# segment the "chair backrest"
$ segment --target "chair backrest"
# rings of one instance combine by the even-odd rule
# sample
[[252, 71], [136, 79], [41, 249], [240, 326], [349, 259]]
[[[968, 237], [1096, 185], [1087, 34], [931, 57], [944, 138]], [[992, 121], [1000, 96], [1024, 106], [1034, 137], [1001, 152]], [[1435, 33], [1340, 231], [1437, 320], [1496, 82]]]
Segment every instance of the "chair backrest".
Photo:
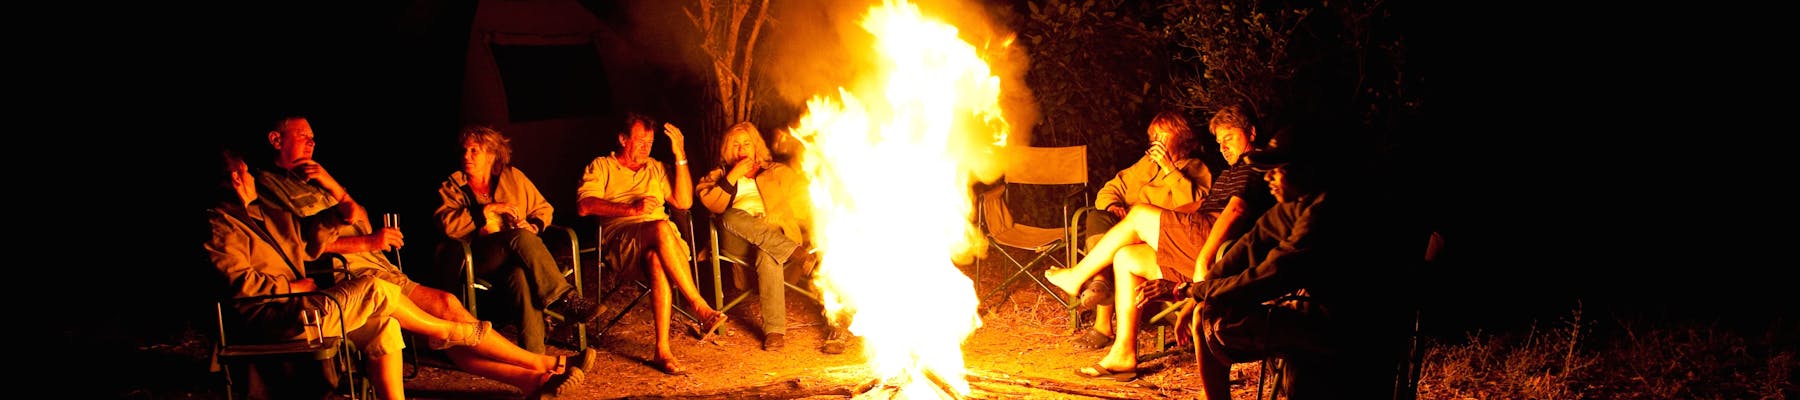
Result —
[[[1000, 148], [999, 153], [1003, 172], [1002, 185], [993, 190], [982, 193], [979, 212], [983, 223], [991, 230], [1003, 230], [1016, 225], [1038, 228], [1061, 229], [1076, 209], [1068, 200], [1075, 200], [1084, 206], [1091, 196], [1086, 195], [1088, 183], [1087, 146], [1039, 147], [1017, 146]], [[1076, 192], [1080, 193], [1079, 198], [1069, 198]], [[1059, 211], [1051, 208], [1058, 205], [1064, 208]], [[1068, 190], [1058, 191], [1066, 186]]]
[[1043, 147], [1013, 146], [1001, 148], [1004, 176], [1006, 182], [1016, 184], [1049, 185], [1084, 184], [1088, 183], [1087, 152], [1087, 145], [1060, 147]]

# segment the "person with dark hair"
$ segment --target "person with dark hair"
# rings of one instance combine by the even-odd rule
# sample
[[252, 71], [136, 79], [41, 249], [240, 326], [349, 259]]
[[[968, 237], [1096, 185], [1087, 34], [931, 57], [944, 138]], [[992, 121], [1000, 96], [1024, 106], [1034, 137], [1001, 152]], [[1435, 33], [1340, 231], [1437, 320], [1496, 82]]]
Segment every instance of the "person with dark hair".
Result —
[[[1205, 197], [1212, 185], [1213, 171], [1199, 158], [1193, 157], [1196, 148], [1194, 135], [1182, 113], [1170, 110], [1157, 113], [1147, 129], [1151, 145], [1139, 161], [1120, 171], [1095, 194], [1094, 207], [1105, 212], [1093, 212], [1085, 214], [1083, 242], [1074, 244], [1091, 251], [1104, 234], [1126, 216], [1131, 207], [1142, 204], [1168, 210], [1182, 209]], [[1110, 274], [1099, 273], [1085, 287], [1078, 300], [1083, 308], [1094, 308], [1095, 319], [1091, 328], [1084, 330], [1071, 340], [1075, 346], [1091, 349], [1104, 348], [1113, 341], [1113, 312], [1110, 300], [1113, 291]]]
[[[1274, 202], [1259, 186], [1252, 170], [1241, 159], [1256, 140], [1256, 129], [1243, 107], [1229, 106], [1216, 112], [1209, 122], [1209, 130], [1218, 142], [1222, 155], [1232, 164], [1215, 178], [1205, 195], [1198, 201], [1173, 210], [1142, 204], [1133, 206], [1118, 225], [1113, 226], [1093, 245], [1087, 256], [1070, 268], [1046, 270], [1045, 277], [1068, 296], [1075, 297], [1084, 284], [1108, 267], [1123, 263], [1170, 267], [1192, 278], [1194, 271], [1202, 271], [1211, 258], [1200, 255], [1214, 254], [1227, 237], [1245, 231], [1253, 217]], [[1129, 342], [1134, 346], [1139, 309], [1114, 309], [1116, 325], [1112, 343]], [[1105, 296], [1084, 296], [1083, 303], [1105, 303]], [[1116, 296], [1111, 296], [1115, 305], [1119, 300]], [[1112, 293], [1121, 293], [1115, 286]]]
[[770, 149], [753, 123], [746, 121], [731, 126], [720, 142], [720, 165], [700, 180], [696, 189], [703, 205], [721, 220], [719, 225], [731, 239], [747, 242], [753, 248], [764, 336], [763, 349], [773, 351], [784, 347], [786, 329], [785, 284], [789, 271], [803, 277], [815, 266], [816, 256], [806, 246], [808, 231], [811, 227], [811, 205], [807, 182], [804, 176], [786, 165], [772, 161]]
[[579, 295], [565, 278], [538, 233], [551, 223], [554, 209], [524, 173], [511, 165], [511, 140], [498, 131], [486, 126], [469, 126], [458, 135], [463, 152], [461, 169], [450, 174], [437, 191], [441, 201], [434, 213], [438, 224], [447, 237], [468, 243], [473, 254], [473, 274], [495, 283], [497, 293], [508, 298], [513, 309], [518, 310], [520, 343], [529, 350], [540, 353], [545, 351], [546, 328], [544, 310], [564, 315], [566, 323], [587, 323], [599, 315], [603, 307], [595, 301]]
[[[1411, 316], [1399, 297], [1406, 264], [1417, 258], [1405, 213], [1367, 184], [1337, 185], [1327, 172], [1334, 169], [1329, 156], [1320, 152], [1317, 138], [1281, 136], [1269, 148], [1251, 153], [1246, 160], [1263, 174], [1271, 195], [1280, 200], [1205, 271], [1203, 280], [1157, 281], [1160, 270], [1144, 269], [1140, 277], [1153, 280], [1138, 291], [1138, 297], [1193, 298], [1201, 308], [1194, 328], [1199, 337], [1195, 345], [1203, 389], [1208, 398], [1230, 398], [1229, 367], [1232, 363], [1256, 361], [1272, 355], [1285, 359], [1288, 395], [1295, 398], [1388, 398], [1392, 393], [1393, 374], [1403, 355]], [[1098, 367], [1111, 371], [1130, 371], [1130, 363], [1108, 356]], [[1312, 141], [1313, 147], [1299, 147], [1287, 141]], [[1291, 295], [1303, 296], [1300, 301], [1276, 301]]]
[[701, 321], [699, 329], [702, 341], [727, 320], [727, 315], [712, 308], [705, 302], [687, 268], [691, 262], [691, 249], [664, 207], [686, 210], [692, 205], [694, 185], [685, 151], [685, 135], [672, 124], [662, 124], [663, 132], [670, 140], [675, 159], [675, 168], [672, 174], [661, 161], [650, 158], [649, 153], [655, 141], [654, 120], [636, 112], [627, 114], [625, 128], [616, 134], [621, 148], [610, 155], [595, 158], [586, 166], [577, 191], [578, 215], [600, 217], [605, 247], [601, 251], [608, 265], [618, 266], [628, 273], [642, 273], [651, 281], [657, 336], [652, 366], [670, 375], [684, 375], [688, 372], [676, 359], [668, 343], [673, 301], [671, 289], [679, 291], [691, 306], [693, 315]]
[[319, 291], [333, 299], [327, 303], [311, 296], [294, 302], [242, 302], [234, 312], [246, 317], [250, 327], [265, 330], [251, 334], [273, 340], [298, 338], [301, 333], [289, 329], [303, 308], [320, 311], [321, 331], [330, 335], [340, 331], [363, 352], [376, 391], [385, 399], [404, 399], [401, 330], [417, 333], [469, 357], [470, 372], [517, 387], [534, 398], [556, 395], [567, 384], [584, 380], [583, 364], [590, 366], [597, 354], [590, 352], [576, 358], [542, 355], [521, 349], [499, 334], [492, 334], [491, 323], [484, 321], [454, 321], [437, 317], [413, 302], [399, 285], [373, 275], [359, 275], [324, 288], [307, 276], [305, 263], [321, 255], [300, 221], [258, 194], [257, 178], [235, 152], [221, 153], [221, 187], [230, 190], [207, 214], [211, 235], [203, 246], [218, 275], [222, 295], [236, 298]]

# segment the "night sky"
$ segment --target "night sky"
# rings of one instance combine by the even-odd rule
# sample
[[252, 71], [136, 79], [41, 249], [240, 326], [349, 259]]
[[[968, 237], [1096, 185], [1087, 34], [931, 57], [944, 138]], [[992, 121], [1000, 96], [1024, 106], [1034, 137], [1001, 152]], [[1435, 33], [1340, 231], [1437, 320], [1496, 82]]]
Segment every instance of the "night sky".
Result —
[[[166, 309], [164, 288], [184, 288], [171, 270], [199, 266], [201, 212], [213, 197], [205, 163], [218, 143], [260, 139], [270, 116], [282, 109], [306, 112], [319, 134], [317, 157], [371, 210], [398, 210], [409, 223], [408, 259], [426, 260], [431, 243], [430, 212], [438, 183], [456, 167], [462, 65], [472, 7], [462, 2], [407, 4], [303, 6], [283, 3], [228, 6], [223, 15], [204, 16], [197, 10], [156, 10], [156, 17], [126, 18], [104, 50], [68, 56], [119, 63], [90, 73], [79, 85], [93, 90], [55, 97], [80, 105], [63, 127], [35, 133], [102, 150], [97, 160], [60, 160], [51, 169], [98, 160], [100, 173], [49, 174], [79, 192], [75, 226], [63, 237], [97, 246], [74, 246], [82, 260], [67, 271], [101, 276], [100, 297], [126, 300], [115, 315], [143, 317]], [[1755, 320], [1796, 313], [1785, 271], [1794, 265], [1792, 236], [1782, 226], [1793, 221], [1787, 206], [1766, 204], [1767, 190], [1745, 196], [1717, 160], [1688, 153], [1677, 127], [1585, 117], [1583, 98], [1557, 95], [1612, 88], [1533, 91], [1544, 86], [1526, 69], [1507, 69], [1531, 62], [1477, 57], [1475, 62], [1439, 62], [1431, 117], [1433, 165], [1425, 166], [1436, 201], [1432, 209], [1450, 240], [1449, 256], [1433, 289], [1443, 299], [1432, 303], [1449, 327], [1516, 326], [1533, 320], [1562, 318], [1579, 303], [1590, 313], [1643, 314], [1671, 318], [1726, 318]], [[649, 23], [615, 4], [594, 6], [643, 49], [639, 76], [609, 77], [623, 95], [609, 100], [618, 108], [636, 108], [683, 126], [696, 126], [700, 118], [688, 89], [697, 78], [669, 49], [672, 36], [645, 35], [629, 28]], [[1462, 43], [1439, 35], [1419, 48], [1446, 49], [1441, 61], [1479, 53], [1443, 43]], [[557, 161], [573, 170], [612, 149], [598, 146], [580, 158]], [[562, 217], [573, 213], [570, 194], [547, 193]], [[110, 144], [82, 143], [104, 137]], [[1574, 66], [1573, 72], [1604, 72]]]

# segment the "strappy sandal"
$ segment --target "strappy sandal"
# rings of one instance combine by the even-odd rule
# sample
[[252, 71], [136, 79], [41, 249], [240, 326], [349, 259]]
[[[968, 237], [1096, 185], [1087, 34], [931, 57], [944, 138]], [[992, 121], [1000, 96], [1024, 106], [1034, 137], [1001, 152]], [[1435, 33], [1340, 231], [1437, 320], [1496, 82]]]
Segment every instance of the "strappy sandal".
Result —
[[729, 319], [728, 315], [722, 312], [715, 311], [712, 317], [704, 320], [697, 327], [698, 331], [699, 341], [703, 342], [709, 339], [712, 334]]

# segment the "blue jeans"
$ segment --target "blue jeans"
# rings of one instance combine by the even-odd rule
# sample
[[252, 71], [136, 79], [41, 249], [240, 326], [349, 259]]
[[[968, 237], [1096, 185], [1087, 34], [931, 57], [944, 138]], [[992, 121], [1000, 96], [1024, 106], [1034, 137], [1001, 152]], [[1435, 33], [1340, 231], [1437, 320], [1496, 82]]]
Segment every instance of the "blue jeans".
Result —
[[[751, 256], [755, 257], [759, 295], [764, 334], [785, 333], [786, 326], [785, 313], [785, 266], [792, 254], [798, 250], [800, 244], [785, 235], [780, 228], [768, 223], [763, 218], [738, 209], [727, 209], [720, 217], [720, 227], [730, 235], [719, 240], [737, 239], [750, 243], [749, 254], [729, 254], [740, 259], [747, 259]], [[720, 252], [727, 251], [723, 245]]]

